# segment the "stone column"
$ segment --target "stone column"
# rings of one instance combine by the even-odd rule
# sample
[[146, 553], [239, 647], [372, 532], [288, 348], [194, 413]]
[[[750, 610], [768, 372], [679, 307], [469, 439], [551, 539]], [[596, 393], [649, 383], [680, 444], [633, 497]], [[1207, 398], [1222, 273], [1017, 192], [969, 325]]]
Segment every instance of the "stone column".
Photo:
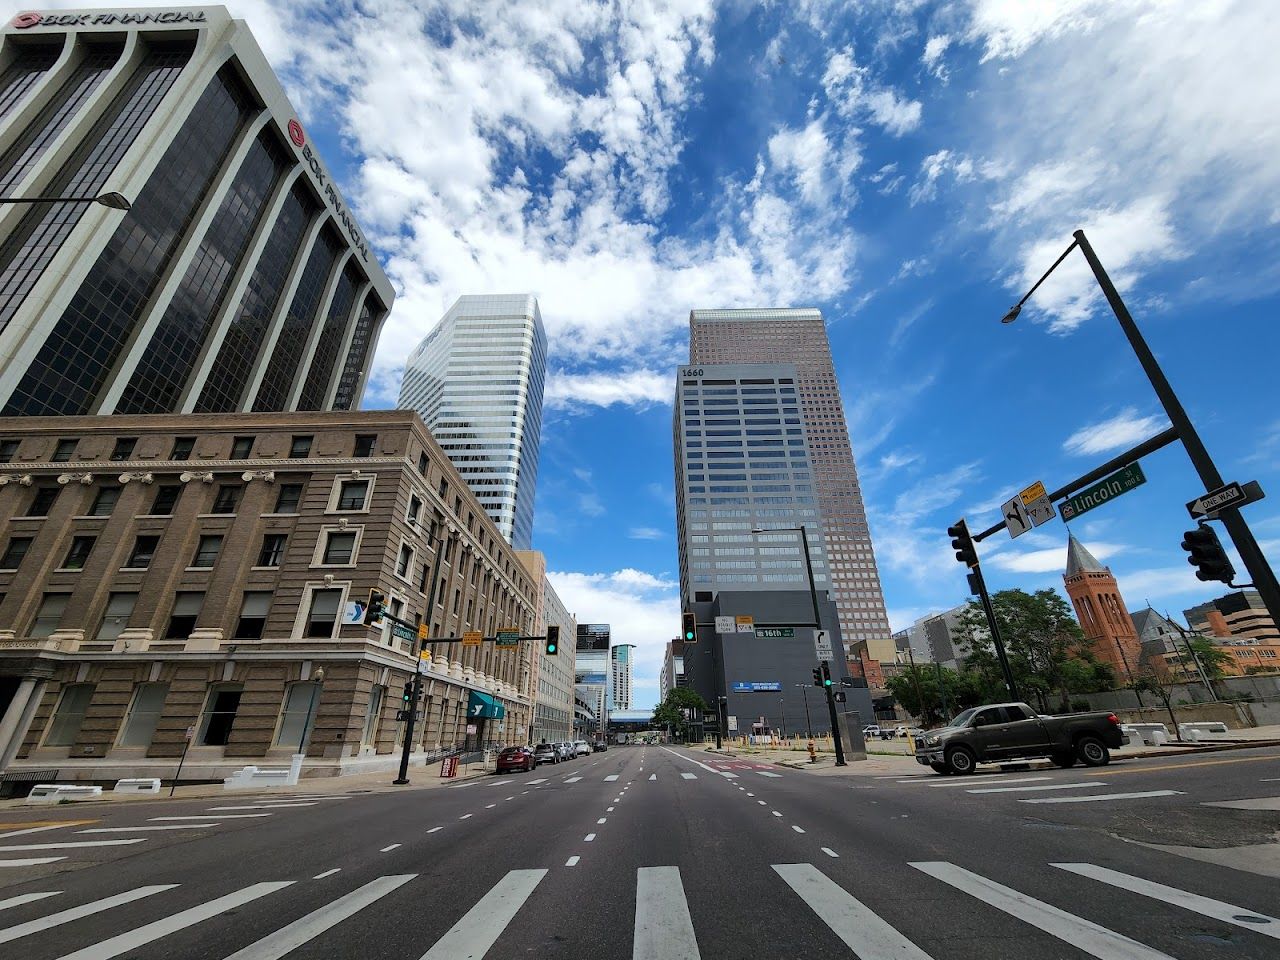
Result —
[[40, 701], [36, 691], [43, 686], [45, 680], [27, 677], [21, 680], [12, 700], [0, 721], [0, 772], [5, 769], [17, 753], [22, 743], [35, 706]]

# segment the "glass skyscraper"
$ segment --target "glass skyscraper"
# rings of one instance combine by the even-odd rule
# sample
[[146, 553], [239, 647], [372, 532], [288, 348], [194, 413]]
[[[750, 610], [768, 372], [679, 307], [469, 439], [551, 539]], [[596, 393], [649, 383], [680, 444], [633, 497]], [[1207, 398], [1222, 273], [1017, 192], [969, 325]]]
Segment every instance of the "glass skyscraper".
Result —
[[598, 731], [606, 729], [608, 718], [608, 710], [612, 701], [612, 683], [611, 629], [609, 624], [577, 624], [575, 671], [575, 696], [589, 706], [595, 712]]
[[417, 411], [464, 480], [513, 548], [527, 550], [531, 546], [547, 349], [546, 337], [536, 298], [531, 295], [479, 295], [460, 297], [407, 360], [398, 406]]

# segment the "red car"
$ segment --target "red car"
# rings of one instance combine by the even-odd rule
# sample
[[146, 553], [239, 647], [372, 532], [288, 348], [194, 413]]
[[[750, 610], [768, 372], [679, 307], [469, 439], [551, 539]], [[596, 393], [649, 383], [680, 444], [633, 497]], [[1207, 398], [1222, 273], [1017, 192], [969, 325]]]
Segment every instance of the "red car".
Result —
[[496, 760], [496, 772], [500, 774], [517, 771], [536, 771], [537, 762], [531, 748], [524, 746], [515, 746], [503, 749]]

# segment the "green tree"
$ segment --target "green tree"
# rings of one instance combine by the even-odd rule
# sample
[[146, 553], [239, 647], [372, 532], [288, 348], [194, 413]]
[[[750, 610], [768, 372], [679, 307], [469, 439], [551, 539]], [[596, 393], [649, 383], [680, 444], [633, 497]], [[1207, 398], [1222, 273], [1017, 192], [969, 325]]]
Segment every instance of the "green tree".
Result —
[[1186, 640], [1188, 644], [1203, 670], [1210, 680], [1221, 679], [1225, 674], [1225, 665], [1234, 659], [1224, 650], [1207, 637], [1193, 637]]
[[694, 711], [694, 716], [699, 716], [709, 708], [704, 699], [693, 688], [677, 687], [668, 691], [662, 702], [653, 711], [653, 725], [669, 728], [686, 735], [690, 723], [687, 711]]
[[982, 703], [987, 698], [985, 686], [977, 676], [927, 664], [918, 664], [913, 668], [908, 665], [903, 672], [885, 679], [886, 687], [903, 708], [923, 721], [926, 726], [935, 726], [967, 708]]

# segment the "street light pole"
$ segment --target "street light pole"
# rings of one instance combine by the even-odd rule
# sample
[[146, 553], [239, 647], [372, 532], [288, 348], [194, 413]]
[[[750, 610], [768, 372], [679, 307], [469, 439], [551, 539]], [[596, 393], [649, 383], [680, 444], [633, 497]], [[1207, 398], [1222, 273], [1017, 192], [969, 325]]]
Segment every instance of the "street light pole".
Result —
[[809, 741], [813, 739], [811, 720], [807, 700], [807, 685], [803, 684], [795, 684], [802, 689], [802, 694], [804, 702], [807, 734]]
[[66, 203], [97, 203], [112, 209], [127, 211], [131, 208], [130, 202], [122, 195], [116, 192], [108, 192], [92, 197], [81, 196], [59, 197], [10, 197], [0, 198], [0, 204], [39, 204]]
[[[1173, 427], [1207, 492], [1223, 486], [1222, 476], [1137, 325], [1082, 230], [1073, 232], [1073, 243], [1002, 320], [1006, 324], [1016, 319], [1024, 303], [1075, 247], [1079, 247]], [[1222, 521], [1274, 622], [1280, 622], [1280, 584], [1238, 507], [1228, 507], [1219, 511], [1218, 517]]]

